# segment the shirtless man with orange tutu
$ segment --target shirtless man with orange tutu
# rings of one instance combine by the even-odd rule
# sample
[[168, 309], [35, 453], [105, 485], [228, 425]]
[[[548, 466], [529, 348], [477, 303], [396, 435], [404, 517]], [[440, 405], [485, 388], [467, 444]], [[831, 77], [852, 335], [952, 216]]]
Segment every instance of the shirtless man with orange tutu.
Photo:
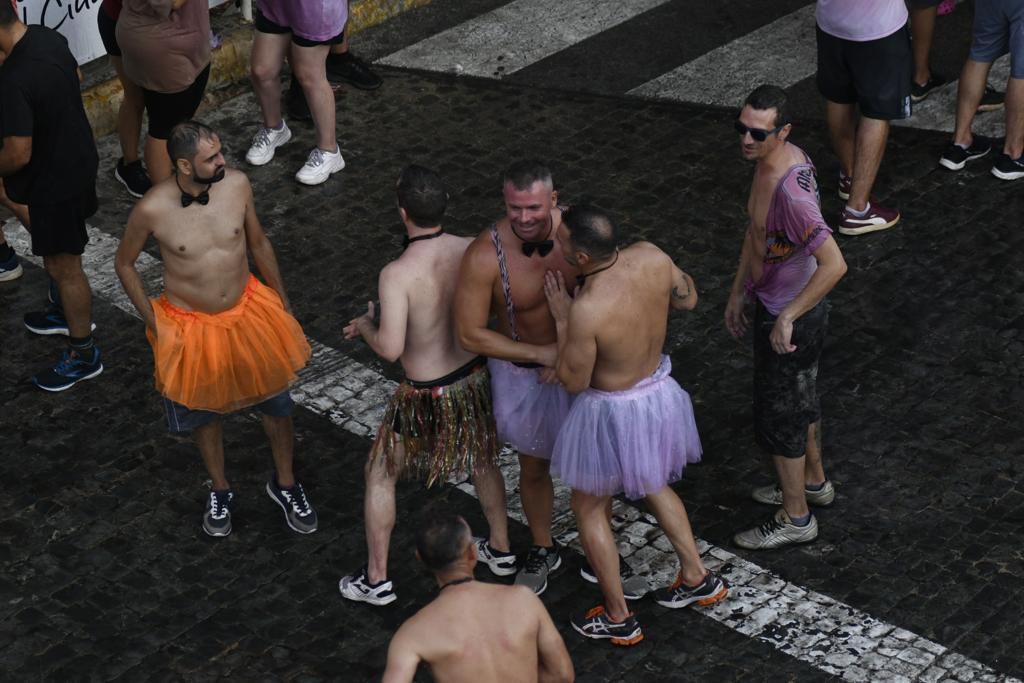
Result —
[[[154, 352], [156, 389], [162, 394], [170, 432], [192, 431], [213, 485], [203, 519], [203, 530], [212, 537], [230, 534], [233, 494], [225, 475], [221, 418], [227, 413], [254, 405], [261, 414], [264, 428], [270, 440], [276, 474], [266, 486], [267, 494], [283, 508], [289, 528], [304, 535], [317, 530], [317, 516], [293, 473], [293, 403], [287, 389], [312, 353], [298, 322], [292, 317], [274, 252], [256, 216], [251, 186], [245, 174], [226, 167], [218, 136], [204, 124], [190, 121], [175, 126], [167, 143], [176, 175], [154, 186], [132, 210], [114, 263], [124, 289], [146, 324], [146, 333]], [[159, 243], [164, 263], [164, 295], [150, 301], [134, 264], [150, 235]], [[249, 272], [247, 252], [251, 252], [258, 270], [269, 286], [263, 284]]]

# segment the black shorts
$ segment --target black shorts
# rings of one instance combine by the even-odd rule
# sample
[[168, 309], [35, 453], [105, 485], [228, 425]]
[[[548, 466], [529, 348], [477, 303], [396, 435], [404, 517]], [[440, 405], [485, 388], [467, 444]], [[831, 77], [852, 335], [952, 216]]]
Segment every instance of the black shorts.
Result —
[[[165, 397], [161, 397], [168, 425], [168, 431], [172, 433], [188, 432], [205, 425], [223, 419], [225, 415], [211, 411], [201, 410], [192, 410]], [[295, 404], [287, 390], [254, 406], [257, 411], [264, 415], [275, 417], [288, 417], [293, 415]]]
[[116, 20], [112, 18], [102, 8], [97, 13], [97, 21], [100, 37], [107, 54], [112, 57], [121, 57], [122, 55], [116, 37]]
[[262, 33], [279, 35], [292, 34], [292, 42], [299, 47], [315, 47], [323, 45], [332, 45], [341, 43], [344, 39], [344, 29], [336, 36], [327, 40], [321, 41], [316, 41], [305, 38], [295, 34], [291, 28], [278, 25], [263, 15], [257, 7], [254, 13], [254, 29]]
[[94, 187], [90, 187], [77, 198], [46, 205], [29, 204], [30, 231], [32, 246], [32, 253], [38, 256], [51, 256], [61, 254], [82, 255], [88, 240], [86, 220], [98, 211], [98, 202]]
[[754, 417], [756, 442], [767, 454], [795, 458], [805, 455], [808, 427], [821, 419], [820, 404], [816, 386], [819, 360], [825, 340], [828, 318], [828, 303], [824, 299], [794, 323], [791, 341], [798, 349], [790, 354], [778, 354], [772, 349], [769, 338], [776, 319], [758, 302], [754, 323]]
[[937, 7], [944, 0], [910, 0], [909, 3], [911, 9], [920, 9], [924, 8]]
[[817, 27], [817, 84], [819, 91], [827, 100], [840, 104], [858, 104], [862, 115], [872, 119], [893, 120], [910, 118], [911, 112], [912, 57], [908, 27], [904, 26], [889, 36], [871, 41], [857, 42], [836, 37]]
[[174, 126], [192, 118], [202, 101], [210, 73], [209, 63], [197, 76], [193, 83], [184, 91], [170, 94], [160, 93], [143, 88], [143, 96], [148, 119], [148, 134], [155, 139], [167, 140]]

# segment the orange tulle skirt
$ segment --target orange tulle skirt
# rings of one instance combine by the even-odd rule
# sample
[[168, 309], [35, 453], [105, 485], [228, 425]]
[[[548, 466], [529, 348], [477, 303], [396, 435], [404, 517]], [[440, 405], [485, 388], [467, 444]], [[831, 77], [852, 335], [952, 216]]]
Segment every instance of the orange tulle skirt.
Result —
[[251, 275], [242, 296], [235, 306], [223, 312], [211, 314], [181, 309], [168, 301], [165, 295], [152, 300], [156, 321], [157, 336], [147, 329], [147, 334], [154, 353], [156, 389], [164, 396], [191, 409], [227, 413], [259, 403], [286, 390], [297, 378], [296, 372], [310, 359], [311, 349], [299, 324], [284, 308], [278, 294]]

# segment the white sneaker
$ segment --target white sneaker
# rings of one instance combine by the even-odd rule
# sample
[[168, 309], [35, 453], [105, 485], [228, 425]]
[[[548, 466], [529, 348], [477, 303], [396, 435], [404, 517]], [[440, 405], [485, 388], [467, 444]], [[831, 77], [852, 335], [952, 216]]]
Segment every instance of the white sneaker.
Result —
[[[820, 490], [805, 489], [806, 500], [809, 504], [819, 507], [828, 507], [833, 504], [835, 497], [835, 491], [832, 482], [826, 479]], [[752, 498], [757, 502], [768, 505], [779, 506], [783, 504], [783, 493], [778, 484], [755, 488], [752, 492]]]
[[307, 160], [303, 167], [297, 172], [295, 177], [298, 182], [308, 185], [317, 185], [323, 183], [334, 173], [341, 170], [345, 167], [345, 162], [341, 154], [340, 147], [334, 152], [325, 152], [317, 147], [311, 151]]
[[273, 159], [276, 148], [286, 144], [291, 138], [291, 132], [286, 123], [282, 119], [282, 128], [278, 130], [271, 128], [261, 127], [254, 136], [251, 146], [246, 155], [247, 163], [258, 166], [265, 165]]
[[386, 579], [377, 584], [371, 584], [367, 577], [367, 570], [365, 566], [357, 573], [343, 577], [339, 582], [339, 590], [342, 596], [350, 600], [358, 602], [365, 602], [377, 606], [383, 606], [394, 602], [397, 598], [391, 581]]
[[497, 576], [508, 576], [516, 573], [517, 569], [516, 557], [514, 553], [506, 553], [496, 550], [490, 546], [487, 538], [478, 538], [474, 537], [474, 542], [476, 546], [478, 561], [485, 563], [489, 568], [491, 572]]
[[767, 550], [790, 545], [807, 543], [816, 539], [818, 534], [818, 525], [815, 517], [811, 515], [809, 522], [805, 527], [796, 526], [783, 508], [780, 508], [769, 520], [758, 527], [736, 534], [733, 539], [734, 544], [741, 548], [752, 550]]

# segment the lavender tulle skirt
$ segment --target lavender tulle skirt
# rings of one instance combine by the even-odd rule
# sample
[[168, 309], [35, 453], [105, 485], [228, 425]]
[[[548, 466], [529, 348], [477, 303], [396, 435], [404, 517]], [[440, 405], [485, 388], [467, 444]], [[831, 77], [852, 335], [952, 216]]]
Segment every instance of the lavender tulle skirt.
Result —
[[641, 498], [680, 478], [686, 465], [700, 461], [702, 450], [689, 396], [670, 375], [672, 361], [664, 355], [655, 373], [627, 390], [614, 393], [589, 389], [576, 396], [572, 408], [555, 444], [551, 463], [552, 473], [572, 488], [593, 495], [613, 495], [624, 492], [631, 499]]
[[560, 384], [539, 384], [539, 369], [518, 367], [511, 362], [488, 358], [488, 368], [491, 374], [492, 401], [499, 442], [510, 443], [518, 452], [549, 460], [556, 439], [572, 404], [572, 398]]

